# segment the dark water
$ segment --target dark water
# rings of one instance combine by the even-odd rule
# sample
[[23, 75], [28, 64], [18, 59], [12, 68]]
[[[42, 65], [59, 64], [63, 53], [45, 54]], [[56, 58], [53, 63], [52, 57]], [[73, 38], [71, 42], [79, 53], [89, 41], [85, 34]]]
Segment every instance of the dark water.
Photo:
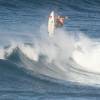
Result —
[[[99, 61], [100, 57], [100, 45], [99, 41], [100, 35], [100, 1], [98, 0], [40, 0], [0, 0], [0, 100], [67, 100], [100, 100], [100, 65]], [[47, 28], [48, 16], [53, 9], [59, 15], [69, 16], [69, 19], [65, 21], [63, 28], [57, 30], [53, 39], [48, 38]]]

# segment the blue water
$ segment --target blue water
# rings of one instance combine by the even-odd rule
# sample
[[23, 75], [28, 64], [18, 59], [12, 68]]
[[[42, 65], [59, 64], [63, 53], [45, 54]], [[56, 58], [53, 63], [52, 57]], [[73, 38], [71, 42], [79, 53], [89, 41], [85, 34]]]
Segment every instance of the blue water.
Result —
[[[0, 0], [0, 100], [59, 100], [100, 100], [100, 65], [99, 61], [100, 57], [100, 44], [99, 40], [100, 36], [100, 1], [98, 0], [40, 0]], [[55, 35], [52, 39], [48, 37], [47, 27], [48, 19], [49, 14], [53, 9], [57, 14], [65, 16], [69, 16], [69, 20], [65, 20], [64, 26], [61, 28], [56, 30]]]

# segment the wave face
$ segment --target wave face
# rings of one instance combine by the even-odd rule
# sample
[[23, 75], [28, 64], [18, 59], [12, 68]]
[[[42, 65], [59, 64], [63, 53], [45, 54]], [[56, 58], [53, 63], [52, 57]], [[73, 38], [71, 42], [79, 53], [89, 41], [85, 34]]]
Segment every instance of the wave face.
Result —
[[[100, 22], [100, 0], [62, 0], [56, 0], [58, 1], [50, 0], [0, 0], [0, 59], [0, 99], [4, 99], [24, 100], [29, 99], [27, 100], [41, 99], [46, 100], [50, 99], [54, 100], [59, 99], [64, 100], [68, 99], [69, 100], [74, 99], [79, 100], [100, 99], [100, 60], [99, 62], [100, 56], [100, 39], [99, 41], [100, 33], [99, 35], [100, 30], [99, 26]], [[63, 28], [57, 29], [53, 38], [48, 37], [47, 29], [48, 15], [53, 10], [58, 14], [66, 16], [69, 16], [69, 20], [66, 20]]]

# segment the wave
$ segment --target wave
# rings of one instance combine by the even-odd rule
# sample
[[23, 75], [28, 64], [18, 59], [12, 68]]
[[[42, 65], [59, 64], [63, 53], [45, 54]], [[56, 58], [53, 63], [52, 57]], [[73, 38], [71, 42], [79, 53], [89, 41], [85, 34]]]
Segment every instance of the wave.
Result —
[[[44, 2], [37, 1], [31, 0], [28, 1], [24, 0], [1, 0], [0, 2], [1, 12], [0, 10], [1, 20], [1, 31], [3, 30], [3, 32], [0, 32], [1, 36], [0, 40], [4, 47], [0, 47], [0, 57], [3, 61], [7, 60], [17, 65], [16, 67], [20, 67], [25, 69], [28, 73], [32, 74], [36, 73], [36, 77], [38, 75], [47, 77], [55, 79], [53, 81], [57, 79], [57, 80], [66, 81], [76, 82], [78, 83], [91, 85], [92, 84], [100, 84], [100, 70], [99, 66], [100, 66], [99, 60], [100, 52], [100, 43], [99, 39], [95, 40], [83, 35], [84, 33], [72, 31], [79, 28], [75, 28], [79, 26], [80, 30], [93, 31], [98, 32], [99, 28], [99, 16], [99, 1], [97, 0], [83, 0], [85, 1], [80, 0], [72, 1], [74, 0], [68, 1], [69, 0], [62, 1], [60, 0], [56, 1], [44, 0]], [[48, 14], [51, 9], [58, 11], [63, 15], [68, 15], [71, 20], [67, 24], [66, 28], [69, 28], [72, 32], [67, 31], [62, 29], [57, 30], [55, 34], [54, 38], [48, 38], [47, 33], [47, 27], [45, 26], [41, 26], [42, 21], [44, 25], [46, 23], [47, 23], [44, 19]], [[6, 40], [14, 40], [10, 42], [12, 43], [7, 43], [8, 41]], [[89, 34], [94, 35], [99, 35], [97, 34], [93, 34], [86, 32]], [[10, 44], [6, 46], [3, 45], [6, 44]], [[40, 9], [43, 7], [45, 9]], [[25, 42], [27, 41], [32, 41], [30, 42]], [[89, 13], [93, 13], [93, 16], [92, 14]], [[21, 42], [18, 41], [21, 40]], [[93, 22], [96, 21], [95, 23]]]
[[77, 38], [72, 35], [73, 33], [68, 32], [60, 29], [61, 30], [57, 30], [55, 35], [54, 38], [47, 38], [49, 37], [45, 34], [43, 32], [41, 37], [34, 40], [33, 43], [19, 43], [11, 42], [13, 43], [0, 49], [0, 59], [6, 60], [7, 59], [13, 63], [17, 64], [28, 71], [32, 73], [31, 74], [35, 73], [38, 75], [42, 76], [46, 76], [55, 79], [53, 80], [69, 81], [84, 84], [90, 84], [88, 85], [95, 84], [99, 84], [100, 80], [100, 71], [99, 64], [100, 66], [99, 60], [100, 48], [99, 41], [88, 38], [81, 33], [78, 32], [78, 36], [79, 35]]

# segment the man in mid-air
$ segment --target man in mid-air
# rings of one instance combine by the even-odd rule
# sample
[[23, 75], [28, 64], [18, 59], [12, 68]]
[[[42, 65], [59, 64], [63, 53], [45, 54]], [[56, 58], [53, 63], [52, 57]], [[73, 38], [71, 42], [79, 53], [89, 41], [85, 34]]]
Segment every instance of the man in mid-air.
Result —
[[64, 16], [55, 16], [55, 26], [56, 28], [61, 27], [63, 26], [65, 18], [66, 19], [68, 19], [67, 15], [66, 17]]

